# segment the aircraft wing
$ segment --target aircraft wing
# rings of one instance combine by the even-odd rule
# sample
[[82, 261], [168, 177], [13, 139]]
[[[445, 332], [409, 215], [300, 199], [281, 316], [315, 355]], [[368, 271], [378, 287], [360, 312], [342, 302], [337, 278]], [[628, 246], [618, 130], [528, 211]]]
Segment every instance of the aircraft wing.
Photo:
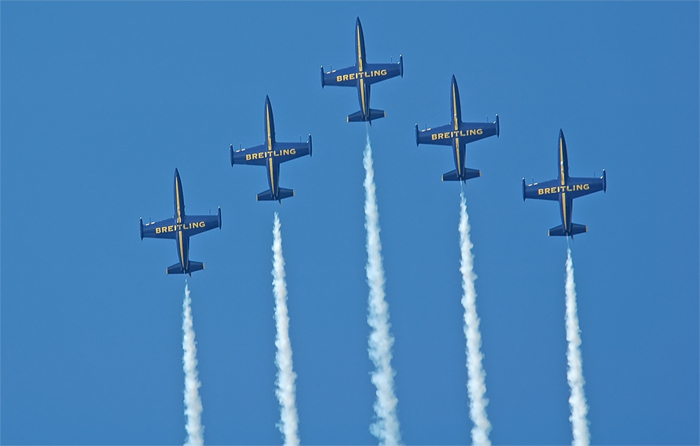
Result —
[[321, 73], [322, 87], [327, 86], [344, 86], [355, 87], [357, 86], [358, 74], [358, 69], [354, 66], [343, 68], [343, 69], [326, 72], [323, 71], [323, 67], [321, 67]]
[[603, 190], [606, 191], [606, 173], [603, 169], [603, 175], [599, 178], [576, 178], [572, 177], [568, 179], [571, 183], [570, 189], [573, 189], [571, 195], [574, 199], [583, 196]]
[[523, 193], [523, 199], [538, 199], [555, 201], [559, 200], [558, 188], [560, 187], [560, 182], [556, 179], [540, 183], [534, 183], [526, 186], [524, 178], [522, 181]]
[[175, 239], [177, 234], [177, 220], [173, 218], [162, 220], [162, 221], [144, 224], [140, 219], [140, 229], [141, 239], [148, 238]]
[[454, 131], [450, 124], [433, 128], [429, 128], [425, 130], [419, 130], [416, 124], [416, 141], [417, 145], [422, 144], [445, 145], [452, 145], [452, 138], [445, 136]]
[[221, 209], [219, 208], [217, 215], [187, 215], [183, 223], [183, 229], [185, 229], [188, 237], [216, 228], [220, 228], [221, 224]]
[[238, 164], [260, 165], [264, 166], [266, 165], [266, 161], [264, 157], [259, 155], [263, 152], [267, 152], [267, 147], [263, 145], [253, 147], [244, 149], [240, 149], [236, 151], [233, 150], [233, 146], [230, 147], [231, 165]]
[[398, 76], [402, 76], [403, 72], [402, 60], [398, 63], [366, 64], [365, 73], [365, 83], [372, 84]]
[[290, 143], [276, 142], [274, 151], [280, 163], [292, 160], [307, 155], [311, 155], [312, 151], [311, 139], [309, 136], [309, 142]]

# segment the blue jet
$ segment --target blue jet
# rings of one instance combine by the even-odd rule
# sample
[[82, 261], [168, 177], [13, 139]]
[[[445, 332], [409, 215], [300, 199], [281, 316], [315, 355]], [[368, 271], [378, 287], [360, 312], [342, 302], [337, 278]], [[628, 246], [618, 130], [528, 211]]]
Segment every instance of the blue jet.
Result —
[[560, 129], [558, 150], [559, 160], [559, 171], [558, 178], [550, 181], [528, 185], [522, 179], [523, 198], [559, 201], [562, 224], [549, 230], [548, 236], [568, 236], [572, 237], [576, 234], [587, 232], [587, 226], [572, 222], [573, 199], [602, 190], [606, 192], [606, 173], [604, 169], [601, 178], [580, 178], [570, 177], [566, 144], [563, 132]]
[[178, 170], [175, 169], [174, 191], [175, 197], [174, 205], [175, 209], [175, 217], [157, 222], [144, 224], [140, 218], [140, 233], [141, 239], [145, 238], [175, 239], [179, 262], [167, 268], [166, 274], [189, 274], [204, 269], [204, 263], [189, 260], [189, 241], [190, 237], [221, 226], [221, 209], [218, 207], [218, 215], [190, 216], [186, 215], [182, 185]]
[[358, 97], [361, 109], [347, 117], [347, 122], [357, 122], [366, 121], [370, 123], [374, 120], [382, 118], [386, 116], [385, 110], [370, 109], [370, 88], [372, 84], [398, 76], [403, 77], [403, 59], [400, 55], [398, 63], [371, 64], [367, 62], [363, 32], [359, 17], [356, 22], [356, 36], [355, 40], [356, 54], [356, 60], [355, 65], [347, 68], [325, 72], [321, 65], [321, 86], [341, 86], [356, 87], [358, 91]]
[[280, 164], [303, 156], [312, 155], [312, 138], [310, 134], [307, 142], [289, 143], [277, 142], [275, 138], [275, 132], [273, 114], [271, 104], [268, 96], [266, 96], [265, 105], [265, 143], [251, 148], [234, 151], [232, 144], [230, 148], [231, 165], [240, 164], [266, 166], [269, 190], [257, 194], [257, 201], [280, 201], [286, 198], [294, 196], [294, 190], [279, 187], [279, 174]]
[[456, 169], [446, 173], [442, 177], [442, 181], [460, 181], [466, 183], [467, 180], [481, 176], [481, 171], [474, 169], [465, 168], [466, 156], [466, 144], [495, 135], [500, 136], [500, 120], [496, 114], [496, 121], [492, 123], [481, 123], [463, 122], [461, 118], [461, 108], [459, 91], [455, 77], [453, 74], [451, 84], [451, 123], [435, 128], [430, 128], [421, 131], [416, 123], [415, 130], [417, 146], [421, 144], [445, 145], [452, 147]]

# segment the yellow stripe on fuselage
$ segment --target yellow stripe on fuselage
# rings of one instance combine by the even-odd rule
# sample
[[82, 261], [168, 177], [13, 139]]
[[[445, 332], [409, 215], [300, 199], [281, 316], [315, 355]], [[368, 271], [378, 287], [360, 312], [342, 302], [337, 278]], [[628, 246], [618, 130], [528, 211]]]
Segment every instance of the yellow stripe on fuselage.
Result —
[[176, 188], [175, 186], [176, 192], [177, 212], [177, 222], [178, 224], [182, 223], [181, 206], [181, 198], [179, 194], [180, 186], [178, 180], [178, 178], [176, 178]]
[[365, 101], [364, 81], [361, 77], [360, 82], [361, 95], [362, 105], [362, 110], [363, 114], [368, 115], [368, 110], [366, 109], [365, 102]]
[[268, 134], [267, 135], [268, 151], [272, 151], [271, 129], [270, 126], [270, 106], [269, 103], [266, 109], [266, 114], [267, 130]]
[[455, 141], [456, 152], [457, 158], [457, 169], [458, 175], [461, 175], [462, 170], [461, 165], [460, 153], [459, 148], [459, 138], [456, 138]]
[[[361, 43], [360, 32], [360, 28], [359, 23], [356, 30], [357, 36], [358, 61], [359, 72], [363, 72], [364, 69], [363, 64], [363, 57]], [[364, 87], [364, 81], [363, 77], [360, 77], [361, 100], [362, 102], [362, 113], [366, 116], [368, 115], [368, 111], [366, 107], [366, 101]]]
[[178, 231], [179, 235], [180, 252], [181, 258], [181, 262], [183, 269], [183, 270], [187, 268], [186, 267], [184, 259], [184, 252], [183, 237], [183, 233], [180, 229], [180, 231]]
[[274, 174], [273, 166], [273, 162], [272, 158], [269, 158], [270, 179], [271, 182], [272, 194], [275, 195]]
[[454, 125], [454, 130], [457, 131], [459, 130], [459, 124], [457, 108], [456, 93], [455, 85], [453, 83], [452, 87], [453, 99], [452, 106], [453, 104]]
[[564, 228], [566, 231], [567, 225], [568, 227], [567, 221], [566, 202], [566, 194], [564, 193], [562, 193], [562, 198], [561, 196], [562, 201], [562, 205], [563, 219]]
[[357, 41], [358, 55], [358, 59], [359, 71], [362, 72], [363, 70], [363, 61], [362, 63], [363, 58], [362, 51], [360, 33], [360, 28], [359, 23], [356, 30], [357, 36]]
[[[452, 103], [453, 107], [454, 123], [454, 130], [459, 132], [459, 123], [457, 110], [456, 91], [454, 83], [452, 86], [453, 99]], [[460, 153], [459, 148], [459, 138], [455, 138], [455, 142], [457, 165], [457, 172], [460, 177], [462, 172]]]
[[563, 186], [565, 185], [564, 164], [563, 145], [561, 137], [559, 142], [560, 154], [560, 167], [561, 185]]

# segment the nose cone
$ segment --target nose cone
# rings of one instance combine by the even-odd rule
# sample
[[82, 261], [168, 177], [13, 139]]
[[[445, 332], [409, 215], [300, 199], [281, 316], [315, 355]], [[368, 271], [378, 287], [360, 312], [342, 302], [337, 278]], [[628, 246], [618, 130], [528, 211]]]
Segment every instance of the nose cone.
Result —
[[458, 86], [455, 75], [453, 73], [451, 81], [451, 89], [456, 96], [460, 95], [459, 94]]
[[361, 42], [362, 40], [362, 45], [364, 48], [364, 39], [363, 30], [359, 17], [357, 17], [356, 24], [356, 38], [358, 38]]
[[566, 143], [562, 128], [561, 130], [560, 128], [559, 139], [559, 145], [562, 151], [566, 152]]
[[177, 168], [175, 168], [175, 178], [179, 179], [180, 177], [179, 172]]

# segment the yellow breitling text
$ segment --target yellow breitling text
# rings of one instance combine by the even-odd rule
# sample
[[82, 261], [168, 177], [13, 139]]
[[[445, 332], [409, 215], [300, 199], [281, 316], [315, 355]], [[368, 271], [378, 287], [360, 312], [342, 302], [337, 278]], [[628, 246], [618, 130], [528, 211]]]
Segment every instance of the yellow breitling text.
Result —
[[570, 192], [586, 190], [590, 189], [590, 184], [579, 184], [575, 185], [565, 186], [560, 186], [549, 188], [538, 188], [538, 195], [559, 193], [564, 192]]
[[448, 132], [438, 133], [431, 135], [432, 140], [449, 139], [459, 137], [471, 136], [476, 135], [483, 135], [483, 129], [473, 129], [469, 130], [452, 131]]
[[383, 76], [387, 76], [387, 72], [386, 68], [381, 70], [375, 70], [371, 71], [354, 73], [347, 75], [337, 75], [337, 82], [341, 82], [351, 80], [358, 80], [362, 78], [366, 78]]
[[263, 159], [281, 156], [294, 155], [296, 154], [296, 148], [286, 149], [278, 151], [272, 151], [262, 152], [256, 153], [246, 154], [246, 161], [254, 160]]
[[198, 228], [205, 228], [205, 221], [199, 222], [194, 222], [186, 224], [177, 224], [168, 226], [158, 227], [155, 230], [157, 234], [169, 232], [173, 232], [181, 230], [186, 230]]

